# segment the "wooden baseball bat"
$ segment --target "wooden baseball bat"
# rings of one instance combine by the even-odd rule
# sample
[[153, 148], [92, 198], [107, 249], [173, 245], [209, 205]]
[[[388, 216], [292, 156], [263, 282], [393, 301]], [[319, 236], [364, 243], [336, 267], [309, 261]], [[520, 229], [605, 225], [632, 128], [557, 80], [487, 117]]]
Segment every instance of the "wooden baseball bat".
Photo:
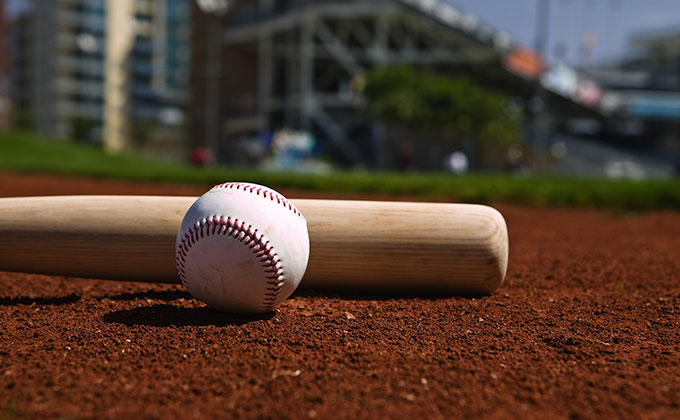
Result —
[[[310, 238], [310, 260], [301, 287], [321, 289], [376, 290], [387, 292], [403, 292], [469, 294], [489, 294], [501, 285], [506, 272], [508, 257], [508, 237], [505, 221], [499, 212], [488, 206], [465, 204], [384, 202], [291, 199], [307, 219]], [[179, 283], [175, 265], [175, 238], [184, 214], [194, 201], [194, 197], [128, 196], [57, 196], [57, 197], [0, 198], [0, 270], [113, 280]]]

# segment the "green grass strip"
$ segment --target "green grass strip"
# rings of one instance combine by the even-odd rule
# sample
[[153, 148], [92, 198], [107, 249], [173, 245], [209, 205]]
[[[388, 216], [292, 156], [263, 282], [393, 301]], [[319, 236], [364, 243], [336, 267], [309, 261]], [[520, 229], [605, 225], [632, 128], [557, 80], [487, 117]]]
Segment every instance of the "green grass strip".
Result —
[[679, 179], [638, 181], [535, 176], [521, 177], [506, 175], [478, 174], [459, 176], [441, 173], [419, 173], [409, 174], [382, 172], [336, 172], [325, 175], [315, 175], [285, 172], [274, 172], [222, 167], [195, 168], [188, 165], [161, 161], [126, 154], [112, 155], [100, 149], [62, 141], [48, 140], [31, 134], [11, 132], [0, 132], [0, 170], [19, 172], [59, 174], [103, 178], [189, 183], [207, 185], [233, 180], [259, 183], [272, 186], [331, 192], [379, 194], [391, 196], [414, 196], [436, 200], [454, 200], [462, 202], [487, 203], [502, 202], [545, 206], [576, 207], [599, 207], [635, 210], [666, 209], [680, 209], [680, 183]]

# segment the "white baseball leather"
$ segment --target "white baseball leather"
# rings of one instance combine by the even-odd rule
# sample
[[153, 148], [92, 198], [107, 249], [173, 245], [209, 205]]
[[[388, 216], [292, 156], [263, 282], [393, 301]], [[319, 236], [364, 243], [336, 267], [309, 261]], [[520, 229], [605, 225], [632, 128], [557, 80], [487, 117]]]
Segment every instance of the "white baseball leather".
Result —
[[176, 257], [178, 273], [182, 282], [193, 296], [214, 308], [234, 312], [266, 312], [272, 310], [293, 293], [304, 275], [309, 257], [309, 239], [306, 221], [297, 208], [279, 193], [261, 185], [245, 183], [225, 183], [214, 187], [195, 202], [184, 216], [176, 241]]

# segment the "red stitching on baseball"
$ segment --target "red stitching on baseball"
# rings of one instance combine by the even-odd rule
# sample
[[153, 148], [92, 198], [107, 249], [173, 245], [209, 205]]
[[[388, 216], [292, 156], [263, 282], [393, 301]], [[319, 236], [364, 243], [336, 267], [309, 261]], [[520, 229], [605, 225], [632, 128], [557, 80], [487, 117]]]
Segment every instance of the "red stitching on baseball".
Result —
[[278, 256], [273, 247], [265, 240], [264, 235], [258, 233], [258, 229], [252, 229], [251, 224], [246, 227], [245, 222], [238, 223], [238, 219], [224, 218], [224, 216], [213, 216], [198, 221], [188, 229], [179, 245], [176, 253], [177, 271], [183, 285], [188, 286], [186, 278], [186, 258], [192, 246], [205, 237], [219, 235], [231, 237], [246, 245], [260, 262], [264, 270], [267, 287], [261, 306], [261, 311], [271, 311], [276, 303], [284, 283], [285, 276]]
[[217, 189], [231, 189], [235, 188], [238, 190], [240, 190], [242, 186], [244, 191], [252, 193], [256, 191], [258, 196], [261, 191], [264, 197], [267, 198], [267, 193], [269, 193], [271, 198], [270, 199], [272, 202], [276, 198], [277, 203], [282, 205], [287, 208], [299, 217], [304, 218], [299, 210], [288, 200], [284, 197], [272, 191], [267, 191], [255, 186], [237, 182], [231, 182], [215, 185], [210, 191]]

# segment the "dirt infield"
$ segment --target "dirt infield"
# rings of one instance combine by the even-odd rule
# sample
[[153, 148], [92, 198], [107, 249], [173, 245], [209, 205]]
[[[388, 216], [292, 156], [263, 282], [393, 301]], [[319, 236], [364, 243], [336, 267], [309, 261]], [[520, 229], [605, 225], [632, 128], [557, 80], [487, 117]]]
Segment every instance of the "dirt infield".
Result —
[[[664, 212], [629, 214], [590, 210], [541, 209], [499, 205], [509, 225], [511, 246], [509, 273], [502, 289], [484, 298], [327, 295], [304, 289], [285, 302], [276, 313], [259, 317], [236, 317], [214, 311], [195, 301], [178, 286], [99, 281], [0, 272], [0, 418], [394, 418], [524, 418], [528, 419], [563, 418], [680, 418], [680, 213]], [[0, 196], [68, 194], [199, 194], [208, 188], [0, 174]]]

